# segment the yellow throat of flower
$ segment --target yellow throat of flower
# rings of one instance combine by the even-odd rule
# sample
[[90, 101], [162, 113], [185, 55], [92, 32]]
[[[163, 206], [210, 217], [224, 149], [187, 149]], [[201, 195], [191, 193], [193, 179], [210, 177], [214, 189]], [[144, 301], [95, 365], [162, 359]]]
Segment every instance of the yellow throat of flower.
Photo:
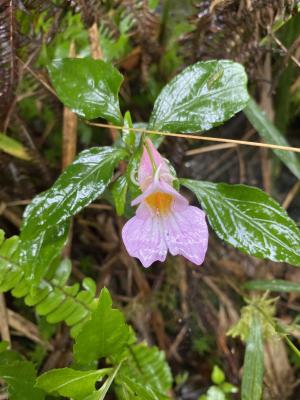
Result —
[[169, 194], [161, 192], [155, 192], [148, 196], [145, 200], [147, 204], [151, 207], [153, 211], [157, 214], [163, 215], [168, 213], [170, 211], [173, 200], [173, 197]]

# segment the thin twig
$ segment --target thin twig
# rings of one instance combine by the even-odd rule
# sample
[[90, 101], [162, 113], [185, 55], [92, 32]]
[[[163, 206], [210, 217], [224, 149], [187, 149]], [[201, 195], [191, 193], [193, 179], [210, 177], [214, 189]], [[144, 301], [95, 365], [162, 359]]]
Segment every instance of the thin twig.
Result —
[[298, 191], [300, 191], [300, 180], [297, 182], [296, 182], [288, 193], [282, 204], [282, 207], [285, 209], [287, 209], [293, 200], [296, 195], [297, 195]]
[[287, 54], [288, 54], [292, 61], [300, 68], [300, 62], [296, 57], [291, 54], [289, 54], [289, 51], [277, 37], [271, 32], [270, 33], [271, 37], [272, 37], [279, 47]]
[[170, 347], [167, 354], [167, 358], [169, 359], [173, 357], [175, 357], [177, 361], [182, 362], [182, 359], [178, 353], [178, 351], [177, 350], [180, 345], [184, 339], [188, 331], [188, 328], [185, 326], [183, 326], [177, 335], [174, 341]]
[[26, 319], [19, 314], [15, 312], [12, 310], [8, 309], [7, 312], [9, 326], [23, 336], [28, 338], [33, 341], [37, 343], [43, 344], [47, 350], [52, 350], [52, 348], [51, 344], [43, 340], [40, 336], [38, 327], [30, 321]]
[[37, 73], [32, 70], [28, 65], [23, 62], [23, 60], [18, 57], [19, 61], [21, 62], [25, 69], [27, 69], [33, 77], [39, 81], [44, 87], [56, 97], [57, 97], [56, 93], [55, 92], [49, 84], [40, 77], [39, 77]]
[[187, 156], [192, 156], [208, 152], [226, 149], [235, 147], [237, 146], [236, 144], [228, 143], [223, 143], [225, 144], [220, 144], [207, 146], [189, 150], [184, 154]]
[[[300, 153], [300, 148], [288, 146], [284, 146], [273, 144], [256, 142], [252, 142], [240, 140], [221, 138], [212, 137], [204, 136], [198, 136], [190, 134], [168, 132], [164, 132], [153, 130], [149, 130], [142, 128], [129, 128], [135, 132], [142, 132], [146, 134], [152, 134], [164, 136], [177, 137], [190, 139], [197, 140], [217, 142], [226, 143], [231, 143], [239, 145], [244, 145], [256, 147], [268, 148], [280, 150], [296, 152]], [[107, 128], [114, 128], [122, 131], [126, 127], [115, 125], [111, 125], [103, 123], [92, 123], [88, 121], [84, 121], [89, 125]]]

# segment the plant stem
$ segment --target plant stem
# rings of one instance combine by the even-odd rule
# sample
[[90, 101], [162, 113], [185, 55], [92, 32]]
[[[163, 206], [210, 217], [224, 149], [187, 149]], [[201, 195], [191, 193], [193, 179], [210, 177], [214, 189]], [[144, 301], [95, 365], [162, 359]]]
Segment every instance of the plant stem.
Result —
[[144, 142], [145, 147], [149, 156], [152, 166], [153, 170], [153, 175], [156, 172], [157, 168], [156, 164], [155, 163], [155, 159], [154, 161], [153, 155], [150, 149], [149, 144], [147, 138]]

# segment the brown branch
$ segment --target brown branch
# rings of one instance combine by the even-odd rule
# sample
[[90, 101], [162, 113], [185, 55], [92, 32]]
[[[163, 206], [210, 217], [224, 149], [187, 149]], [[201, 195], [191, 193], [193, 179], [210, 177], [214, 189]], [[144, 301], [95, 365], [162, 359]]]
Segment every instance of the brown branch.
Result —
[[[63, 170], [72, 163], [74, 159], [76, 154], [77, 142], [77, 133], [78, 119], [76, 114], [72, 112], [68, 107], [64, 107], [63, 114], [63, 120], [62, 143], [62, 168]], [[68, 241], [63, 251], [63, 257], [70, 257], [71, 251], [73, 231], [73, 219], [71, 222], [68, 237]], [[69, 54], [70, 57], [76, 57], [75, 43], [72, 41], [70, 45]]]
[[4, 294], [2, 292], [0, 295], [0, 330], [1, 336], [3, 341], [7, 341], [10, 345], [11, 343], [10, 333], [9, 331], [8, 316], [7, 311]]
[[97, 24], [95, 21], [91, 27], [90, 27], [88, 31], [90, 46], [92, 58], [102, 60], [103, 58], [103, 54], [102, 50], [100, 46], [100, 36]]

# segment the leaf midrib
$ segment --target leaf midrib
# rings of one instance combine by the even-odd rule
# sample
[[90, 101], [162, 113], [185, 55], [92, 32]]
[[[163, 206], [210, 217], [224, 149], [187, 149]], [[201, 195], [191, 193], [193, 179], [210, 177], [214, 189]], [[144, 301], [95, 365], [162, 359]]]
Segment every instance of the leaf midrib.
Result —
[[65, 387], [81, 380], [83, 380], [89, 377], [94, 375], [97, 376], [100, 374], [100, 378], [102, 375], [99, 371], [92, 371], [92, 372], [83, 376], [77, 377], [70, 380], [66, 383], [61, 384], [60, 386], [56, 386], [56, 388], [52, 391], [57, 391]]

